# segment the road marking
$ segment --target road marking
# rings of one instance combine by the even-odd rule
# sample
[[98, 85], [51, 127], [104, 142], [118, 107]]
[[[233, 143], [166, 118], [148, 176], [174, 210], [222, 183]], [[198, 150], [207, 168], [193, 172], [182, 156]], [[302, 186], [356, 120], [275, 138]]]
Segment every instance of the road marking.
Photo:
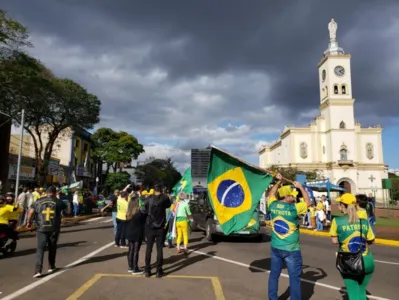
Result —
[[384, 261], [380, 260], [373, 260], [376, 262], [386, 264], [395, 265], [399, 265], [399, 263], [397, 262]]
[[[229, 263], [244, 267], [249, 268], [256, 270], [260, 272], [264, 272], [270, 274], [270, 270], [265, 269], [254, 266], [251, 266], [247, 264], [232, 260], [221, 257], [215, 255], [211, 255], [207, 253], [201, 251], [193, 250], [189, 250], [192, 252], [211, 258]], [[301, 281], [304, 282], [314, 285], [338, 291], [339, 291], [343, 288], [330, 285], [324, 283], [318, 282], [317, 282], [301, 278]], [[369, 300], [370, 299], [381, 300], [389, 300], [391, 299], [376, 296], [368, 295]], [[289, 278], [288, 274], [286, 274], [282, 272], [281, 275], [282, 277]]]
[[[73, 294], [66, 299], [69, 300], [77, 300], [86, 292], [97, 282], [104, 277], [111, 277], [128, 278], [132, 279], [143, 278], [145, 277], [143, 275], [139, 276], [134, 276], [127, 274], [96, 274], [85, 283], [77, 290]], [[192, 279], [196, 280], [197, 279], [201, 279], [210, 280], [212, 284], [214, 290], [215, 298], [217, 300], [225, 300], [224, 294], [221, 285], [220, 281], [218, 277], [201, 276], [179, 275], [168, 275], [163, 278], [168, 279]], [[150, 277], [153, 278], [155, 277]]]
[[98, 217], [94, 218], [81, 221], [81, 223], [87, 223], [96, 221], [106, 218], [104, 217]]
[[37, 287], [64, 273], [65, 272], [79, 264], [86, 261], [97, 254], [114, 245], [114, 242], [110, 242], [110, 243], [105, 245], [94, 251], [81, 258], [76, 261], [69, 264], [55, 273], [46, 276], [40, 279], [9, 295], [1, 299], [4, 300], [10, 300], [15, 299]]
[[108, 223], [113, 221], [113, 219], [111, 218], [109, 219], [108, 219], [104, 221], [100, 222], [101, 223]]

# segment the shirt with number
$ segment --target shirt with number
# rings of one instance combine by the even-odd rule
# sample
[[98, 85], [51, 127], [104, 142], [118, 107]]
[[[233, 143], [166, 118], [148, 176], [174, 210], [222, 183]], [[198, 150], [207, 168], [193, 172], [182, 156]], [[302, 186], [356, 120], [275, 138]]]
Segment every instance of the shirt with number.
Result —
[[270, 197], [268, 201], [268, 205], [271, 217], [272, 229], [272, 235], [271, 246], [277, 249], [289, 251], [295, 251], [300, 250], [299, 233], [299, 215], [306, 214], [307, 210], [307, 204], [303, 202], [297, 203], [289, 203], [277, 200], [276, 197]]
[[[369, 253], [367, 241], [371, 241], [375, 239], [374, 234], [367, 220], [360, 218], [358, 222], [354, 223], [349, 223], [349, 218], [348, 214], [343, 216], [334, 218], [331, 224], [330, 233], [331, 237], [337, 237], [340, 245], [340, 251], [355, 253], [361, 249], [363, 253], [363, 257]], [[360, 221], [362, 226], [362, 235], [360, 238]]]
[[38, 200], [32, 204], [31, 209], [33, 209], [35, 213], [35, 221], [36, 227], [38, 232], [56, 232], [60, 230], [61, 224], [61, 211], [67, 208], [67, 204], [61, 200], [56, 198], [46, 197]]
[[14, 208], [14, 206], [6, 204], [0, 207], [0, 224], [7, 225], [9, 224], [9, 215], [13, 212]]

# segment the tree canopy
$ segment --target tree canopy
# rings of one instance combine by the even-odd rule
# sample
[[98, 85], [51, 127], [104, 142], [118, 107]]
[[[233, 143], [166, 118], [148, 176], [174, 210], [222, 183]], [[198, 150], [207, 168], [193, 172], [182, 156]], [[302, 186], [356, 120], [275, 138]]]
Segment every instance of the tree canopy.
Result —
[[140, 154], [144, 152], [144, 147], [138, 141], [134, 136], [122, 131], [116, 132], [110, 128], [100, 128], [92, 135], [92, 139], [94, 143], [94, 158], [101, 161], [107, 163], [107, 173], [112, 165], [115, 173], [118, 166], [122, 166], [123, 163], [130, 163], [133, 159], [137, 159]]
[[104, 184], [108, 191], [108, 192], [112, 193], [115, 189], [123, 189], [126, 185], [130, 183], [130, 177], [129, 173], [125, 172], [119, 172], [115, 173], [109, 173]]
[[319, 180], [322, 178], [321, 177], [318, 170], [308, 171], [303, 171], [299, 170], [296, 168], [288, 167], [284, 167], [272, 166], [267, 170], [279, 173], [284, 177], [289, 180], [294, 181], [296, 180], [296, 174], [301, 174], [306, 175], [308, 181], [309, 180]]
[[[24, 109], [25, 113], [24, 129], [32, 136], [35, 152], [38, 175], [42, 185], [47, 174], [48, 163], [52, 153], [54, 145], [58, 137], [68, 129], [76, 130], [83, 129], [92, 129], [95, 124], [99, 122], [99, 117], [101, 102], [95, 95], [89, 93], [79, 84], [69, 79], [56, 77], [48, 68], [38, 60], [21, 51], [12, 51], [7, 55], [0, 58], [0, 110], [10, 116], [16, 126], [20, 126], [21, 118], [20, 112]], [[27, 29], [6, 15], [4, 11], [0, 11], [1, 39], [7, 46], [29, 46], [29, 37]]]
[[171, 158], [163, 159], [159, 159], [151, 158], [149, 163], [137, 166], [135, 173], [139, 181], [141, 181], [143, 186], [147, 187], [151, 187], [155, 184], [159, 183], [163, 183], [170, 191], [178, 181], [182, 178], [181, 174], [177, 171]]

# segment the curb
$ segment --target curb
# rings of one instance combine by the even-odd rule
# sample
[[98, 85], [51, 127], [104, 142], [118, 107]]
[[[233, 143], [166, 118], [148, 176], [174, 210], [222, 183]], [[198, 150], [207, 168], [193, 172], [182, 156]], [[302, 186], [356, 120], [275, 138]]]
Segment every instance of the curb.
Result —
[[[376, 238], [374, 244], [389, 246], [395, 247], [399, 247], [399, 241], [397, 240], [382, 239]], [[330, 237], [329, 233], [328, 232], [320, 231], [316, 231], [304, 229], [300, 228], [300, 233], [308, 235], [319, 236], [326, 237]], [[269, 224], [267, 227], [271, 228], [270, 227]]]
[[[61, 226], [62, 228], [64, 224], [71, 224], [76, 223], [83, 220], [90, 219], [96, 217], [100, 217], [101, 215], [101, 213], [93, 213], [95, 214], [86, 215], [75, 218], [63, 218], [61, 221]], [[24, 227], [22, 228], [18, 228], [16, 231], [20, 233], [29, 232], [35, 231], [36, 230], [35, 226], [32, 226], [32, 228], [28, 228]]]

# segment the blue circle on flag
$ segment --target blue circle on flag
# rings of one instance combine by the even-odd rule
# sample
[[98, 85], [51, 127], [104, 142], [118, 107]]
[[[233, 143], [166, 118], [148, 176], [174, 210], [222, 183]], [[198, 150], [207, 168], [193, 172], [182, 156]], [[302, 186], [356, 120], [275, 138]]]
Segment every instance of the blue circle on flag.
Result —
[[244, 201], [245, 196], [244, 191], [241, 185], [237, 182], [229, 179], [230, 180], [224, 180], [218, 185], [217, 192], [217, 198], [220, 203], [224, 206], [231, 208], [235, 208], [240, 206]]
[[348, 244], [348, 249], [351, 253], [355, 253], [359, 251], [359, 249], [361, 249], [363, 253], [366, 249], [366, 241], [365, 239], [360, 237], [361, 236], [357, 236], [352, 238], [351, 238]]
[[275, 220], [273, 224], [273, 228], [275, 232], [281, 235], [284, 235], [288, 233], [289, 231], [289, 226], [285, 221], [281, 220]]

